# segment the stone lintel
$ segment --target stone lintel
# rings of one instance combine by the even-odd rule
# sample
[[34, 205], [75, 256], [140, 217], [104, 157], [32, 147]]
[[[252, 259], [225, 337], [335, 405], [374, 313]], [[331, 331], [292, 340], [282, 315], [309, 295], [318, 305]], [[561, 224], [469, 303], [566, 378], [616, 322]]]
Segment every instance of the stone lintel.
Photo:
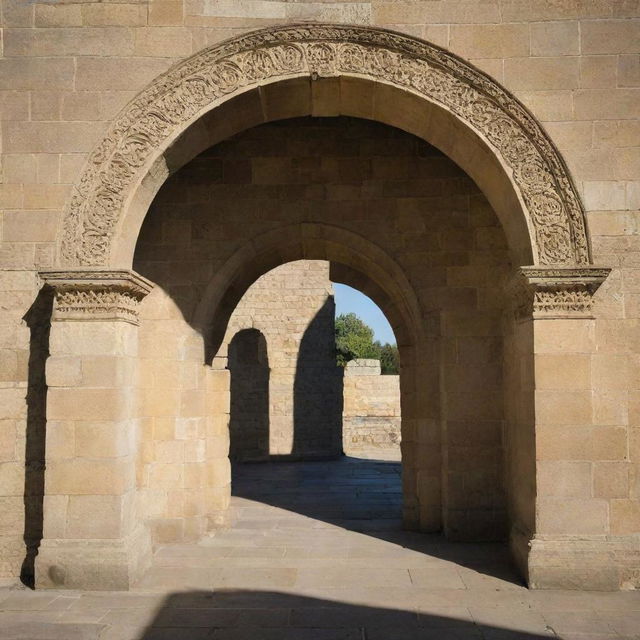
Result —
[[521, 317], [546, 318], [591, 318], [593, 296], [611, 270], [607, 267], [585, 266], [525, 266], [520, 268], [516, 280], [515, 290], [516, 304], [516, 314]]
[[138, 325], [140, 303], [153, 287], [152, 283], [134, 271], [123, 269], [84, 268], [75, 269], [43, 271], [38, 273], [46, 285], [54, 289], [54, 307], [52, 319], [58, 321], [123, 321]]

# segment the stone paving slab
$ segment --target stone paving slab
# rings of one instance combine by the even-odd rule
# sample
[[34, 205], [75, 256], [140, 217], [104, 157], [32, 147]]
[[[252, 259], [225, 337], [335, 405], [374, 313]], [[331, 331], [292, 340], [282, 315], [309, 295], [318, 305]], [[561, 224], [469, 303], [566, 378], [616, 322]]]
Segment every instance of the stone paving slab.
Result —
[[[234, 528], [204, 539], [200, 544], [165, 545], [156, 551], [154, 564], [132, 592], [33, 591], [0, 585], [0, 640], [474, 640], [542, 640], [550, 637], [565, 640], [640, 640], [640, 592], [604, 593], [561, 591], [528, 591], [510, 566], [506, 548], [497, 544], [452, 544], [438, 536], [400, 531], [400, 492], [396, 492], [396, 502], [377, 506], [376, 518], [387, 523], [389, 528], [367, 527], [367, 510], [359, 510], [360, 518], [341, 518], [353, 502], [371, 500], [381, 483], [386, 488], [401, 480], [398, 473], [370, 471], [365, 463], [344, 461], [335, 464], [291, 463], [252, 465], [233, 471], [243, 484], [242, 496], [231, 499], [237, 516]], [[325, 486], [352, 486], [358, 489], [330, 493], [340, 501], [339, 510], [314, 509], [314, 501], [324, 481]], [[289, 510], [262, 500], [276, 500], [278, 492], [285, 495], [281, 502], [297, 505]], [[305, 499], [304, 492], [309, 485], [316, 487], [315, 496]], [[250, 494], [251, 482], [262, 495]], [[269, 485], [279, 490], [266, 492], [261, 487]]]

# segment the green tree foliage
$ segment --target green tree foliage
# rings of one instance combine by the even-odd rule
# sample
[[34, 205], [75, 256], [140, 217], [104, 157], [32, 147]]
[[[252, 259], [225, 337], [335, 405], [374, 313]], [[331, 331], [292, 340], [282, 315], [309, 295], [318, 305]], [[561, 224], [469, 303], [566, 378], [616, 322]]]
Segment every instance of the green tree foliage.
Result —
[[394, 344], [387, 343], [383, 345], [380, 345], [380, 353], [381, 373], [384, 375], [390, 375], [399, 374], [400, 365], [398, 347]]
[[396, 345], [384, 344], [373, 340], [374, 331], [354, 313], [340, 314], [336, 319], [335, 326], [335, 335], [337, 358], [338, 365], [345, 367], [348, 361], [361, 358], [381, 360], [381, 373], [386, 374], [399, 374], [399, 359]]

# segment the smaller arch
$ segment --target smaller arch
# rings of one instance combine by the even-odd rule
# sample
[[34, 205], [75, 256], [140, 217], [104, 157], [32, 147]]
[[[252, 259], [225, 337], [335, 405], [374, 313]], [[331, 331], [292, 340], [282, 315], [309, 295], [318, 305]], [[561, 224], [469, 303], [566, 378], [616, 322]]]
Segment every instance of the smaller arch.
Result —
[[424, 341], [422, 314], [415, 292], [400, 266], [378, 246], [358, 234], [330, 225], [318, 223], [301, 223], [284, 226], [256, 237], [238, 250], [218, 269], [206, 288], [194, 314], [193, 325], [205, 338], [205, 362], [210, 363], [221, 345], [231, 314], [246, 291], [261, 275], [284, 263], [302, 259], [325, 260], [331, 263], [331, 274], [339, 281], [359, 289], [371, 297], [382, 310], [392, 326], [400, 349], [407, 354]]

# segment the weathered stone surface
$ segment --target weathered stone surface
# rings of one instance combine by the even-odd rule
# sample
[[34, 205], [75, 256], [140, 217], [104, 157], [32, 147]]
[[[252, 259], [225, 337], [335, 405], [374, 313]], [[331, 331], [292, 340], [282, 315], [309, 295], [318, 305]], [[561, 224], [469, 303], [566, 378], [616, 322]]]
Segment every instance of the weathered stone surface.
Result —
[[[531, 585], [612, 588], [637, 586], [638, 486], [638, 373], [639, 161], [638, 16], [632, 2], [515, 2], [232, 2], [157, 0], [148, 3], [27, 3], [9, 0], [3, 4], [4, 54], [0, 69], [3, 152], [0, 319], [1, 488], [12, 529], [0, 535], [0, 575], [17, 576], [24, 559], [25, 516], [18, 498], [39, 482], [44, 450], [67, 494], [48, 496], [47, 537], [64, 539], [69, 498], [80, 489], [103, 491], [90, 472], [111, 458], [120, 460], [110, 489], [122, 490], [121, 522], [141, 521], [146, 503], [159, 539], [197, 539], [208, 527], [227, 523], [229, 382], [222, 371], [201, 366], [211, 354], [202, 324], [187, 328], [207, 286], [223, 290], [215, 276], [223, 256], [236, 256], [221, 279], [240, 268], [246, 282], [291, 259], [331, 259], [355, 285], [378, 282], [373, 290], [404, 335], [403, 412], [406, 522], [424, 528], [454, 531], [507, 530], [501, 478], [506, 477], [512, 544]], [[102, 322], [60, 322], [49, 334], [45, 292], [39, 294], [35, 271], [60, 268], [59, 238], [67, 237], [65, 256], [101, 256], [129, 269], [140, 227], [155, 192], [164, 182], [182, 199], [164, 201], [163, 223], [149, 232], [167, 254], [136, 254], [155, 281], [169, 283], [170, 295], [150, 298], [147, 333]], [[393, 125], [428, 139], [464, 167], [471, 180], [443, 157], [398, 154], [396, 138], [372, 139], [366, 156], [351, 156], [349, 134], [338, 142], [306, 132], [302, 142], [281, 128], [279, 138], [251, 140], [244, 159], [210, 164], [209, 182], [193, 175], [187, 187], [168, 175], [207, 147], [269, 119], [310, 114], [327, 117], [347, 113]], [[615, 268], [599, 292], [553, 285], [539, 290], [535, 302], [547, 315], [526, 321], [501, 286], [507, 267], [576, 262]], [[189, 484], [155, 492], [144, 484], [155, 455], [162, 465], [183, 465], [173, 480]], [[85, 569], [67, 551], [74, 585], [98, 585], [99, 551], [85, 556]], [[117, 560], [103, 584], [129, 585], [136, 558], [127, 551]], [[292, 26], [294, 20], [369, 24], [403, 33], [318, 25]], [[425, 38], [471, 60], [489, 79], [455, 57], [406, 36]], [[83, 463], [81, 474], [60, 472], [60, 462], [73, 451]], [[50, 438], [43, 450], [46, 383], [50, 383]], [[154, 81], [176, 61], [205, 46], [213, 46]], [[271, 30], [221, 45], [223, 40], [260, 26]], [[212, 205], [206, 221], [195, 222], [188, 209]], [[530, 115], [495, 80], [515, 89]], [[466, 508], [482, 504], [474, 530]], [[62, 228], [58, 221], [77, 209], [82, 215]], [[543, 541], [535, 536], [540, 524], [554, 531]], [[47, 380], [44, 358], [53, 354]], [[331, 210], [331, 224], [317, 224]], [[151, 448], [149, 433], [163, 444]]]

